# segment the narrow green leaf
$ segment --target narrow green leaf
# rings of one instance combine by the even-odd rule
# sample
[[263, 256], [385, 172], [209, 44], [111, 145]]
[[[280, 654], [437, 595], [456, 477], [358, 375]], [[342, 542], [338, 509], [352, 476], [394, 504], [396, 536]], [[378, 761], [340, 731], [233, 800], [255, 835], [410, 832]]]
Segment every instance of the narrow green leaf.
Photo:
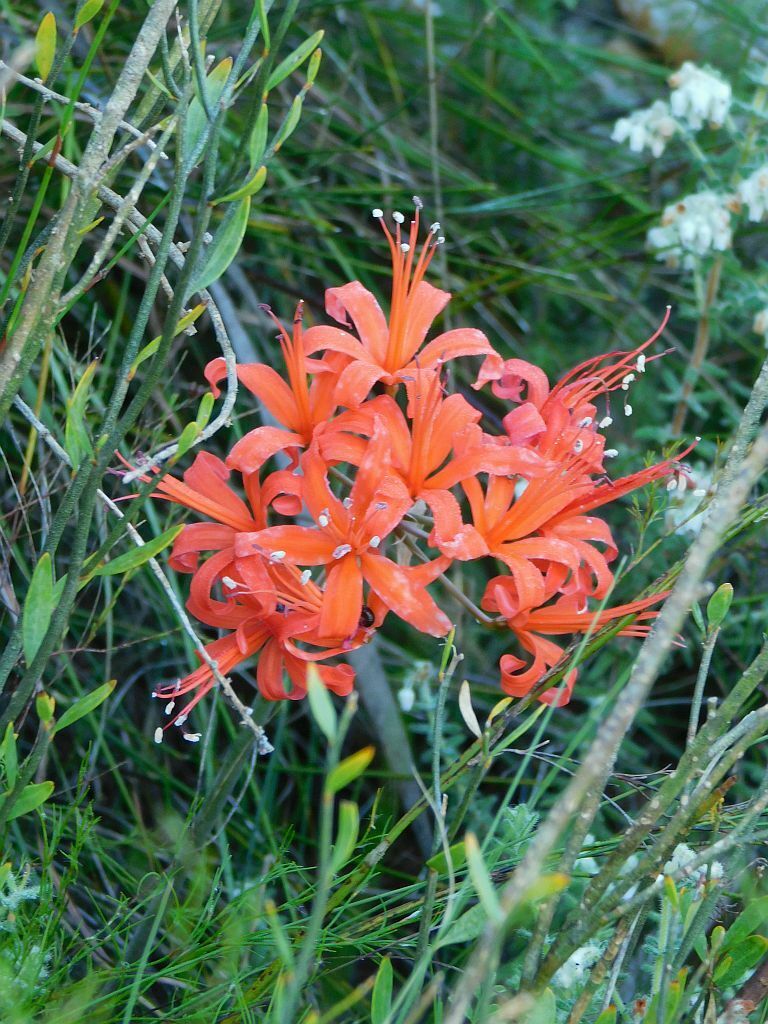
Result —
[[504, 916], [489, 872], [484, 860], [476, 837], [472, 832], [468, 832], [465, 837], [465, 846], [466, 858], [470, 875], [479, 899], [490, 919], [500, 922]]
[[263, 186], [265, 182], [267, 174], [267, 167], [262, 165], [240, 188], [212, 201], [212, 205], [233, 201], [251, 196], [259, 192]]
[[337, 837], [333, 850], [331, 860], [331, 873], [335, 875], [347, 862], [354, 851], [357, 842], [359, 831], [359, 813], [357, 805], [351, 801], [341, 801], [339, 805], [339, 815]]
[[270, 91], [283, 81], [305, 61], [319, 45], [324, 35], [324, 30], [318, 30], [300, 45], [275, 68], [267, 82], [266, 91]]
[[393, 983], [393, 970], [391, 961], [388, 957], [384, 957], [381, 962], [375, 980], [372, 994], [371, 1015], [371, 1024], [385, 1024], [391, 1010]]
[[[16, 800], [7, 816], [7, 820], [13, 820], [35, 809], [48, 800], [54, 790], [54, 783], [50, 781], [39, 783], [33, 783], [24, 787]], [[8, 790], [3, 796], [8, 797], [12, 791]]]
[[307, 71], [307, 86], [310, 87], [314, 84], [318, 73], [322, 57], [322, 50], [318, 48], [315, 50], [310, 59]]
[[[464, 841], [461, 841], [450, 846], [448, 850], [450, 857], [451, 865], [454, 872], [463, 866], [466, 862], [466, 850]], [[441, 874], [446, 874], [448, 870], [448, 859], [445, 851], [440, 851], [425, 862], [427, 867]]]
[[267, 8], [264, 0], [257, 0], [257, 4], [261, 31], [264, 42], [265, 51], [269, 51], [271, 47], [271, 35], [267, 15]]
[[116, 680], [113, 679], [98, 687], [93, 691], [83, 696], [67, 709], [56, 722], [53, 735], [70, 726], [96, 709], [110, 696], [116, 686]]
[[310, 663], [307, 668], [307, 692], [311, 712], [317, 724], [330, 744], [337, 735], [338, 722], [337, 715], [330, 696], [320, 677], [317, 667]]
[[258, 168], [262, 163], [264, 154], [266, 147], [268, 128], [268, 108], [266, 103], [263, 103], [260, 109], [253, 127], [249, 141], [249, 159], [251, 168]]
[[199, 404], [195, 419], [195, 423], [199, 431], [203, 431], [209, 423], [215, 400], [212, 392], [206, 392], [203, 396]]
[[[187, 153], [192, 156], [199, 155], [196, 151], [207, 127], [208, 121], [205, 109], [198, 95], [191, 99], [187, 115], [185, 127], [185, 141]], [[227, 81], [232, 69], [233, 62], [231, 58], [227, 57], [214, 67], [206, 78], [206, 91], [209, 110], [215, 112]]]
[[272, 144], [272, 151], [277, 152], [293, 132], [297, 126], [301, 115], [303, 104], [303, 94], [298, 94], [294, 99], [288, 113], [280, 127]]
[[93, 360], [84, 371], [72, 395], [67, 402], [67, 412], [65, 426], [65, 446], [74, 470], [78, 468], [84, 459], [92, 455], [92, 447], [86, 420], [86, 412], [90, 396], [90, 389], [98, 364], [98, 360]]
[[205, 253], [204, 260], [189, 288], [189, 294], [204, 289], [221, 277], [237, 254], [246, 230], [252, 197], [248, 196], [229, 206], [212, 242]]
[[691, 612], [695, 623], [703, 635], [706, 633], [706, 629], [703, 616], [700, 605], [698, 603], [694, 603], [691, 608]]
[[325, 787], [327, 793], [334, 794], [346, 786], [360, 776], [372, 761], [375, 754], [375, 747], [367, 746], [339, 763], [329, 774]]
[[44, 81], [48, 78], [54, 62], [57, 41], [56, 22], [55, 15], [49, 11], [43, 17], [36, 34], [35, 43], [35, 61], [40, 78]]
[[76, 32], [95, 17], [99, 12], [103, 6], [104, 0], [85, 0], [76, 17], [74, 25], [74, 31]]
[[146, 543], [127, 552], [98, 567], [89, 573], [89, 577], [122, 574], [135, 569], [143, 565], [171, 544], [185, 527], [181, 524], [171, 528]]
[[200, 431], [197, 422], [193, 421], [185, 426], [177, 441], [178, 448], [173, 457], [173, 462], [178, 461], [195, 443], [199, 437]]
[[24, 654], [27, 665], [32, 662], [47, 632], [55, 606], [54, 597], [54, 588], [51, 559], [49, 554], [45, 553], [40, 558], [34, 570], [24, 605], [22, 625], [22, 637]]
[[760, 935], [752, 935], [743, 941], [729, 948], [729, 953], [715, 967], [713, 978], [715, 984], [722, 988], [727, 988], [737, 983], [747, 972], [751, 970], [764, 958], [768, 948], [768, 939]]
[[749, 900], [749, 902], [728, 929], [722, 940], [722, 950], [726, 951], [739, 944], [750, 935], [756, 931], [765, 929], [768, 921], [768, 895]]
[[715, 591], [709, 599], [706, 610], [707, 614], [708, 627], [710, 632], [720, 627], [727, 615], [730, 608], [734, 593], [733, 586], [729, 583], [722, 583]]
[[18, 759], [18, 755], [16, 741], [16, 735], [13, 727], [14, 723], [9, 722], [0, 748], [0, 764], [3, 765], [8, 786], [12, 789], [15, 785], [17, 779]]

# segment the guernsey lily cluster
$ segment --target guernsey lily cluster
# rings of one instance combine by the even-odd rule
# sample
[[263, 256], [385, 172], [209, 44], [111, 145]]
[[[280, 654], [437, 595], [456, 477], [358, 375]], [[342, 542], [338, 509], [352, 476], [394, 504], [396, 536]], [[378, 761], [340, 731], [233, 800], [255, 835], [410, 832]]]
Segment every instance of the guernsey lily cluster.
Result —
[[[426, 341], [433, 322], [451, 297], [424, 279], [432, 257], [443, 239], [435, 223], [421, 242], [418, 198], [408, 231], [402, 213], [394, 212], [390, 229], [381, 210], [374, 210], [391, 251], [392, 279], [388, 316], [370, 291], [356, 281], [326, 291], [326, 311], [338, 326], [303, 326], [301, 304], [288, 331], [275, 316], [284, 365], [246, 364], [236, 367], [239, 381], [269, 413], [273, 424], [256, 427], [235, 444], [225, 461], [202, 451], [181, 479], [159, 476], [154, 494], [200, 513], [204, 521], [186, 525], [173, 546], [171, 566], [191, 576], [188, 609], [199, 621], [224, 632], [206, 648], [223, 675], [256, 656], [255, 679], [262, 696], [270, 700], [303, 698], [310, 663], [328, 689], [343, 696], [354, 688], [354, 671], [343, 656], [370, 641], [390, 613], [429, 636], [442, 637], [453, 628], [449, 612], [460, 601], [482, 625], [508, 633], [510, 650], [500, 660], [501, 688], [517, 698], [535, 690], [543, 702], [567, 704], [577, 675], [571, 668], [557, 685], [539, 685], [552, 668], [564, 665], [565, 642], [618, 619], [625, 635], [645, 636], [663, 593], [604, 608], [614, 581], [610, 566], [618, 551], [608, 525], [594, 510], [652, 481], [679, 476], [682, 453], [625, 477], [611, 480], [606, 467], [617, 452], [606, 443], [613, 395], [614, 414], [631, 415], [628, 388], [654, 357], [644, 353], [660, 332], [631, 352], [613, 352], [586, 360], [552, 386], [541, 369], [525, 360], [501, 358], [480, 330], [460, 327]], [[446, 365], [468, 356], [483, 359], [473, 389], [489, 388], [502, 405], [502, 431], [492, 431], [473, 401], [448, 387]], [[216, 683], [211, 667], [204, 662], [188, 676], [154, 693], [166, 702], [167, 725], [180, 725]], [[452, 562], [481, 561], [488, 571], [479, 608], [449, 579]], [[215, 395], [226, 372], [223, 359], [212, 360], [205, 372]]]

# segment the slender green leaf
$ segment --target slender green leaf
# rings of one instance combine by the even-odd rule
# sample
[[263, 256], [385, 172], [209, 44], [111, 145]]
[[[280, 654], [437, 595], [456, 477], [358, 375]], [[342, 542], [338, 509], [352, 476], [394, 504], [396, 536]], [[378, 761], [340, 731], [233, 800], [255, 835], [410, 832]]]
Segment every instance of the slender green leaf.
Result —
[[12, 789], [15, 785], [17, 779], [18, 757], [16, 738], [13, 722], [9, 722], [6, 729], [0, 749], [0, 764], [4, 768], [7, 785]]
[[117, 681], [113, 679], [103, 684], [79, 699], [64, 712], [56, 722], [53, 734], [55, 735], [98, 708], [112, 693]]
[[[208, 125], [208, 120], [205, 109], [198, 95], [191, 99], [187, 115], [185, 129], [186, 152], [194, 156]], [[214, 114], [233, 66], [232, 58], [228, 57], [221, 61], [211, 70], [206, 79], [206, 93], [209, 108]]]
[[48, 553], [43, 553], [34, 569], [24, 606], [22, 624], [22, 637], [24, 654], [27, 665], [32, 662], [47, 632], [55, 606], [51, 557]]
[[298, 125], [301, 115], [303, 104], [303, 95], [300, 94], [295, 97], [287, 115], [280, 127], [272, 144], [272, 151], [277, 152], [293, 132]]
[[333, 742], [337, 734], [338, 718], [330, 696], [320, 677], [317, 667], [310, 663], [307, 669], [307, 690], [310, 709], [313, 717], [329, 743]]
[[76, 32], [95, 17], [99, 12], [103, 6], [104, 0], [85, 0], [75, 19], [74, 30]]
[[331, 772], [326, 781], [326, 792], [333, 794], [339, 791], [360, 776], [372, 761], [375, 754], [375, 747], [367, 746], [339, 763]]
[[301, 44], [275, 68], [267, 82], [266, 90], [270, 91], [282, 82], [306, 60], [319, 45], [324, 35], [324, 30], [318, 30]]
[[113, 559], [90, 572], [89, 576], [101, 576], [122, 574], [135, 569], [143, 565], [171, 544], [184, 528], [183, 524], [172, 527], [143, 545], [135, 548]]
[[54, 62], [57, 42], [56, 20], [54, 14], [49, 11], [43, 16], [36, 34], [35, 43], [35, 60], [40, 78], [44, 81], [48, 78]]
[[240, 188], [212, 201], [212, 205], [233, 201], [251, 196], [259, 192], [265, 183], [267, 172], [267, 167], [262, 165], [256, 171]]
[[467, 864], [471, 878], [479, 899], [489, 917], [496, 921], [502, 920], [504, 915], [489, 872], [485, 862], [476, 837], [473, 833], [467, 832], [465, 839], [465, 848]]
[[[54, 783], [50, 781], [39, 783], [32, 783], [24, 787], [16, 800], [7, 816], [7, 820], [13, 820], [39, 807], [50, 797], [54, 790]], [[8, 790], [3, 796], [8, 797], [12, 791]]]
[[249, 141], [249, 156], [251, 168], [258, 168], [262, 163], [266, 148], [268, 129], [268, 108], [266, 103], [263, 103], [260, 109], [252, 129]]
[[359, 813], [357, 805], [351, 801], [341, 801], [339, 805], [339, 816], [336, 842], [333, 849], [331, 861], [331, 871], [334, 875], [346, 864], [354, 851], [357, 842], [359, 830]]
[[204, 289], [222, 276], [239, 251], [248, 222], [251, 200], [248, 196], [229, 206], [212, 242], [205, 253], [204, 260], [189, 288], [189, 294]]
[[390, 958], [384, 957], [380, 964], [373, 987], [371, 1009], [371, 1024], [385, 1024], [391, 1010], [393, 983], [393, 970]]
[[74, 470], [78, 468], [84, 459], [92, 455], [92, 447], [86, 421], [86, 411], [90, 395], [90, 389], [98, 364], [98, 360], [93, 360], [83, 373], [72, 395], [67, 403], [67, 413], [65, 425], [65, 446]]

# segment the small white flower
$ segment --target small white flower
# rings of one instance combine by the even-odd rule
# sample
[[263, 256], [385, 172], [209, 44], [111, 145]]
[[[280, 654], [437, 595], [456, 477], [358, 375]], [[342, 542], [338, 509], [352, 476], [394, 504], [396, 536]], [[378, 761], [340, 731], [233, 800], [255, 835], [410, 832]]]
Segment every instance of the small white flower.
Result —
[[668, 488], [670, 495], [670, 501], [665, 514], [666, 526], [681, 536], [696, 535], [701, 531], [707, 509], [701, 508], [703, 498], [710, 492], [712, 485], [712, 471], [705, 463], [698, 463], [691, 471], [692, 481], [686, 482], [684, 476], [674, 477], [670, 480], [676, 484], [675, 489]]
[[685, 122], [695, 131], [700, 129], [706, 120], [712, 128], [720, 128], [727, 118], [732, 100], [732, 90], [730, 84], [716, 72], [699, 67], [692, 62], [687, 61], [668, 80], [671, 88], [670, 103], [672, 113]]
[[414, 704], [416, 696], [414, 689], [411, 685], [406, 684], [397, 692], [398, 701], [403, 712], [407, 713], [411, 710]]
[[737, 185], [737, 194], [742, 203], [747, 207], [749, 221], [757, 222], [763, 219], [768, 211], [768, 164], [765, 164]]
[[660, 157], [676, 129], [676, 124], [665, 101], [657, 100], [649, 107], [638, 110], [616, 121], [611, 136], [612, 140], [621, 143], [627, 141], [632, 152], [639, 153], [648, 148], [654, 157]]
[[657, 258], [673, 266], [681, 264], [688, 269], [693, 263], [693, 257], [702, 257], [713, 251], [724, 251], [731, 247], [732, 239], [730, 203], [732, 197], [719, 195], [711, 191], [703, 191], [685, 197], [665, 208], [661, 220], [661, 225], [650, 229], [647, 236], [648, 247], [657, 251]]

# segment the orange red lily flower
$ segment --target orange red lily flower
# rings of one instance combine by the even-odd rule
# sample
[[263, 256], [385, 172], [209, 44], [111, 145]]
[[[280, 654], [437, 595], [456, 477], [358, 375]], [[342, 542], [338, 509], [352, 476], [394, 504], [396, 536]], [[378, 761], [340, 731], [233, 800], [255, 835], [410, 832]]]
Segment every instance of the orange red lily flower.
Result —
[[[566, 649], [551, 637], [574, 637], [627, 618], [622, 635], [645, 636], [661, 594], [594, 611], [589, 602], [604, 600], [615, 584], [610, 565], [619, 551], [607, 523], [594, 510], [642, 486], [675, 473], [685, 452], [613, 481], [606, 468], [616, 450], [606, 447], [612, 394], [621, 394], [623, 415], [632, 415], [628, 388], [656, 356], [645, 354], [660, 332], [631, 352], [608, 353], [583, 362], [552, 387], [542, 369], [522, 359], [503, 359], [479, 330], [461, 327], [427, 341], [428, 331], [451, 297], [424, 280], [435, 249], [443, 240], [435, 223], [419, 243], [420, 202], [405, 236], [403, 215], [393, 214], [393, 230], [375, 209], [389, 247], [392, 265], [391, 301], [386, 316], [373, 294], [357, 281], [326, 291], [326, 310], [342, 327], [318, 324], [305, 329], [300, 303], [290, 333], [276, 318], [284, 370], [259, 363], [237, 366], [237, 377], [279, 424], [256, 427], [235, 444], [225, 462], [208, 453], [200, 453], [181, 479], [159, 475], [155, 495], [195, 511], [206, 520], [186, 526], [175, 542], [169, 563], [192, 577], [187, 607], [198, 620], [225, 633], [206, 647], [224, 675], [256, 657], [256, 685], [266, 700], [296, 699], [305, 695], [307, 664], [317, 663], [324, 684], [336, 694], [349, 694], [355, 678], [344, 654], [370, 640], [390, 613], [428, 636], [442, 637], [452, 628], [443, 593], [440, 606], [427, 588], [445, 578], [453, 561], [475, 562], [489, 570], [478, 620], [508, 630], [511, 648], [499, 663], [502, 689], [519, 698], [532, 692], [552, 669], [565, 667]], [[487, 386], [508, 406], [500, 433], [488, 427], [482, 408], [458, 393], [445, 394], [443, 363], [465, 356], [484, 356], [474, 389]], [[215, 684], [215, 672], [204, 662], [185, 678], [155, 690], [167, 703], [169, 723], [181, 724]], [[546, 689], [539, 699], [567, 703], [577, 674], [569, 669], [561, 686]], [[215, 395], [226, 372], [222, 359], [212, 361], [204, 371]]]

